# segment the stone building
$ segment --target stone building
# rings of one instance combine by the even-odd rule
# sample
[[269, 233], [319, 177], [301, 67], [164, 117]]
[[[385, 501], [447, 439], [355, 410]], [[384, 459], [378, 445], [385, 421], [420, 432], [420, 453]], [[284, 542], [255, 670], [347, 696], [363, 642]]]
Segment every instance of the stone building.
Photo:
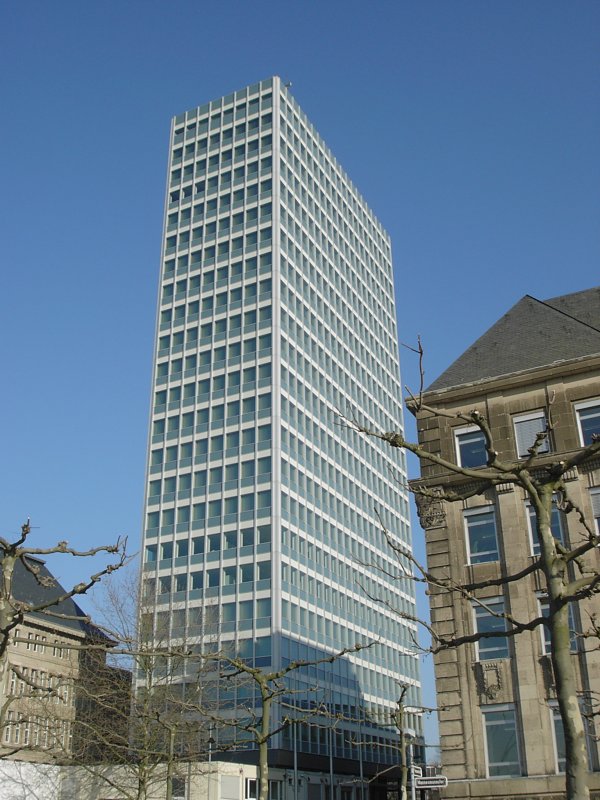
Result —
[[[477, 409], [489, 422], [500, 458], [512, 461], [526, 457], [536, 435], [552, 422], [550, 434], [538, 457], [540, 465], [571, 455], [600, 432], [600, 289], [596, 288], [543, 301], [526, 295], [471, 346], [424, 393], [424, 403], [443, 412], [443, 417], [420, 410], [417, 414], [419, 443], [449, 461], [473, 468], [486, 464], [483, 433], [452, 415]], [[542, 626], [514, 637], [487, 638], [436, 654], [435, 660], [443, 770], [451, 781], [444, 797], [564, 797], [564, 740], [554, 690], [549, 637]], [[457, 503], [420, 501], [419, 513], [426, 535], [428, 567], [433, 574], [463, 584], [497, 578], [527, 569], [536, 553], [534, 513], [521, 489], [505, 484]], [[442, 635], [462, 636], [491, 629], [504, 630], [505, 620], [488, 612], [509, 613], [518, 620], [531, 620], [544, 614], [545, 600], [540, 573], [532, 573], [519, 581], [477, 592], [488, 608], [435, 591], [430, 598], [433, 627]], [[583, 706], [600, 686], [600, 653], [575, 634], [589, 627], [590, 614], [599, 611], [598, 595], [572, 611], [572, 658], [577, 661], [578, 686]], [[598, 458], [568, 473], [568, 496], [584, 514], [590, 525], [600, 532], [600, 462]], [[573, 546], [582, 532], [575, 513], [565, 514], [558, 499], [551, 518], [555, 538]], [[423, 460], [421, 477], [415, 485], [464, 487], [466, 479]], [[589, 734], [590, 788], [600, 789], [598, 746], [591, 721]], [[593, 550], [587, 567], [599, 570], [598, 552]]]
[[[4, 673], [6, 677], [0, 688], [0, 757], [36, 762], [68, 761], [81, 747], [81, 742], [74, 744], [78, 718], [82, 713], [89, 717], [93, 710], [89, 700], [81, 707], [78, 690], [79, 682], [106, 671], [104, 650], [96, 654], [86, 649], [85, 644], [110, 641], [102, 632], [90, 623], [87, 616], [73, 599], [69, 598], [52, 605], [44, 611], [25, 614], [24, 622], [12, 632], [7, 654], [8, 666]], [[16, 601], [33, 607], [67, 594], [41, 560], [28, 556], [27, 561], [38, 570], [38, 579], [17, 560], [12, 585], [12, 593]], [[123, 680], [119, 669], [118, 675], [121, 685]], [[116, 691], [121, 691], [118, 681]]]

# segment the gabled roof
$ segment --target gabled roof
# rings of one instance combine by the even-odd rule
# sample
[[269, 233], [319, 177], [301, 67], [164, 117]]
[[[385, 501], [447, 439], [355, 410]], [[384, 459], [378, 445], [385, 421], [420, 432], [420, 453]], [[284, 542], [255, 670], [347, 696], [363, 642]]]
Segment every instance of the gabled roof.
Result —
[[[16, 562], [12, 585], [12, 592], [15, 600], [35, 606], [47, 603], [67, 593], [64, 588], [46, 567], [45, 562], [40, 559], [29, 556], [27, 560], [33, 567], [39, 570], [39, 576], [44, 584], [50, 582], [50, 585], [40, 585], [32, 573], [25, 568], [20, 560]], [[86, 619], [87, 615], [71, 597], [49, 607], [49, 613], [39, 612], [30, 612], [26, 615], [31, 619], [47, 627], [60, 626], [68, 629], [81, 636], [104, 639], [110, 639]], [[2, 562], [0, 557], [0, 573], [2, 569]]]
[[425, 391], [436, 391], [550, 365], [558, 361], [565, 361], [600, 354], [600, 286], [590, 289], [541, 301], [527, 294], [520, 300], [437, 378]]

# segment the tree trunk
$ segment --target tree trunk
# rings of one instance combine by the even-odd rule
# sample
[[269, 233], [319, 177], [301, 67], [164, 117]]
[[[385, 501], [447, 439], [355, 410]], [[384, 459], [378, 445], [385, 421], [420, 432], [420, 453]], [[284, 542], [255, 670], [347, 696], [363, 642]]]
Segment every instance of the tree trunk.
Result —
[[268, 755], [268, 749], [270, 729], [270, 721], [272, 698], [268, 696], [263, 691], [262, 700], [262, 704], [261, 735], [258, 744], [259, 755], [258, 766], [259, 789], [258, 800], [269, 800], [269, 778]]
[[589, 800], [590, 795], [587, 783], [588, 762], [584, 722], [578, 700], [576, 673], [574, 659], [570, 649], [569, 608], [568, 604], [561, 605], [561, 601], [568, 590], [569, 580], [568, 562], [557, 551], [551, 528], [552, 492], [547, 491], [537, 499], [531, 498], [536, 508], [538, 533], [541, 550], [542, 561], [547, 583], [549, 606], [548, 614], [551, 639], [551, 654], [557, 700], [564, 732], [566, 763], [566, 796], [568, 800]]
[[[551, 628], [552, 660], [554, 671], [557, 699], [563, 726], [566, 755], [566, 795], [569, 800], [588, 800], [590, 795], [587, 783], [588, 762], [584, 722], [578, 700], [575, 670], [573, 662], [574, 658], [570, 651], [570, 639], [568, 606], [566, 605], [551, 614]], [[552, 609], [552, 599], [550, 605]]]
[[4, 698], [0, 705], [0, 732], [4, 727], [8, 710], [12, 703], [12, 699], [8, 694], [8, 676], [9, 669], [8, 648], [12, 631], [16, 627], [15, 614], [12, 597], [12, 587], [15, 562], [15, 558], [4, 551], [2, 562], [2, 568], [0, 572], [0, 579], [3, 584], [0, 591], [0, 687], [6, 687]]
[[167, 757], [166, 782], [167, 781], [165, 798], [168, 800], [172, 800], [173, 765], [174, 755], [174, 744], [175, 732], [174, 728], [168, 728], [168, 741], [169, 743]]
[[408, 775], [409, 767], [407, 759], [407, 747], [406, 736], [404, 728], [404, 708], [403, 704], [405, 691], [403, 691], [396, 711], [394, 717], [395, 724], [399, 732], [400, 742], [400, 758], [401, 762], [400, 767], [401, 772], [400, 789], [400, 794], [401, 800], [407, 800], [408, 796]]

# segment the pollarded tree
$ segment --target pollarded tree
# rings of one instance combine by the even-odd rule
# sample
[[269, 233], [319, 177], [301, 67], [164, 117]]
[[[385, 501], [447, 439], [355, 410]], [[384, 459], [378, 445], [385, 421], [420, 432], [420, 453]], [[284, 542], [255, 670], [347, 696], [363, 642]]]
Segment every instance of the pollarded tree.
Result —
[[[115, 795], [126, 800], [142, 800], [164, 790], [167, 800], [171, 797], [173, 781], [186, 774], [189, 762], [205, 761], [209, 751], [210, 725], [206, 715], [208, 708], [214, 713], [207, 696], [211, 694], [214, 673], [208, 660], [196, 645], [181, 635], [186, 627], [185, 620], [178, 617], [186, 611], [162, 611], [151, 599], [139, 598], [138, 581], [125, 574], [122, 580], [107, 583], [101, 598], [96, 600], [97, 620], [107, 638], [108, 646], [101, 643], [86, 654], [85, 681], [79, 681], [77, 699], [79, 712], [75, 732], [76, 745], [70, 762], [79, 767], [76, 774], [80, 791], [87, 786], [106, 784]], [[211, 642], [212, 627], [209, 614], [196, 609], [188, 612], [188, 630], [193, 633], [195, 641], [203, 636]]]
[[[471, 583], [458, 583], [452, 576], [419, 564], [392, 533], [385, 531], [389, 543], [395, 550], [403, 569], [412, 572], [413, 567], [432, 593], [449, 592], [471, 604], [476, 603], [489, 615], [506, 623], [493, 630], [479, 631], [460, 636], [443, 634], [434, 626], [428, 627], [433, 639], [432, 653], [499, 636], [513, 637], [544, 625], [549, 631], [556, 695], [564, 732], [566, 759], [566, 791], [570, 800], [587, 800], [589, 793], [587, 782], [588, 760], [586, 742], [586, 724], [579, 704], [576, 665], [571, 653], [569, 608], [591, 598], [600, 591], [600, 580], [595, 561], [600, 536], [569, 495], [568, 478], [574, 469], [592, 461], [600, 454], [600, 436], [593, 436], [591, 443], [564, 458], [554, 460], [542, 454], [552, 429], [551, 416], [547, 413], [547, 428], [538, 432], [525, 458], [510, 460], [500, 458], [491, 426], [480, 411], [454, 412], [426, 404], [420, 396], [411, 398], [407, 406], [420, 418], [450, 418], [481, 432], [485, 449], [485, 464], [475, 468], [468, 467], [444, 457], [426, 445], [408, 441], [400, 431], [379, 431], [355, 419], [347, 419], [348, 426], [359, 432], [415, 454], [423, 463], [441, 468], [431, 480], [411, 481], [411, 488], [420, 506], [462, 502], [501, 486], [521, 487], [530, 504], [535, 522], [535, 535], [540, 548], [524, 568], [514, 573]], [[522, 621], [504, 611], [499, 611], [481, 599], [481, 591], [496, 587], [501, 588], [520, 582], [528, 588], [530, 576], [539, 576], [548, 602], [547, 613]], [[553, 505], [557, 497], [563, 510], [577, 518], [580, 534], [575, 544], [567, 545], [554, 537], [552, 525]]]
[[[75, 604], [74, 598], [85, 594], [105, 577], [121, 568], [127, 561], [126, 540], [120, 539], [114, 544], [80, 550], [70, 547], [65, 540], [49, 547], [33, 547], [30, 543], [31, 528], [29, 520], [21, 527], [21, 535], [13, 541], [0, 536], [0, 685], [2, 692], [0, 707], [0, 725], [4, 741], [10, 741], [10, 746], [3, 748], [2, 756], [6, 757], [19, 751], [36, 749], [35, 739], [39, 733], [31, 735], [31, 726], [38, 726], [40, 704], [54, 708], [55, 726], [45, 712], [43, 724], [45, 729], [43, 749], [48, 750], [48, 728], [58, 726], [64, 729], [68, 721], [64, 706], [72, 703], [72, 683], [77, 671], [79, 655], [93, 637], [94, 628], [89, 617]], [[60, 644], [61, 655], [68, 649], [68, 655], [55, 675], [46, 677], [44, 672], [19, 666], [18, 660], [11, 656], [11, 647], [22, 647], [35, 652], [45, 648], [43, 633], [34, 634], [28, 627], [40, 631], [57, 631], [74, 626], [78, 628], [78, 635]], [[54, 555], [66, 555], [79, 559], [107, 556], [114, 557], [113, 561], [68, 589], [63, 588], [46, 568], [43, 558]], [[17, 742], [5, 730], [10, 721], [17, 731], [23, 728], [24, 736]], [[15, 704], [19, 704], [19, 711], [12, 712]]]
[[[206, 761], [214, 749], [220, 751], [255, 746], [258, 752], [259, 800], [268, 800], [268, 746], [273, 737], [291, 725], [302, 723], [323, 710], [316, 700], [313, 708], [300, 713], [279, 702], [297, 694], [286, 679], [301, 670], [330, 663], [372, 645], [363, 643], [313, 660], [294, 660], [277, 670], [256, 665], [254, 661], [218, 645], [219, 621], [211, 616], [211, 608], [164, 611], [141, 592], [139, 612], [137, 582], [125, 580], [106, 585], [103, 601], [98, 605], [97, 621], [106, 621], [102, 628], [112, 644], [108, 650], [109, 667], [130, 669], [133, 678], [126, 698], [115, 689], [118, 673], [96, 668], [79, 688], [79, 701], [87, 707], [76, 728], [80, 747], [74, 762], [95, 782], [104, 781], [122, 800], [142, 800], [164, 785], [169, 800], [172, 781], [185, 763]], [[249, 699], [247, 703], [240, 700], [242, 694]], [[238, 703], [232, 701], [237, 691]]]
[[[208, 657], [218, 663], [221, 682], [233, 684], [241, 679], [257, 690], [258, 700], [256, 707], [251, 703], [236, 709], [236, 714], [228, 715], [221, 713], [217, 715], [207, 710], [206, 715], [218, 725], [235, 729], [235, 746], [255, 746], [258, 751], [258, 779], [259, 783], [258, 800], [269, 800], [269, 776], [268, 751], [270, 740], [290, 726], [303, 724], [316, 715], [323, 716], [323, 704], [316, 702], [303, 713], [298, 713], [299, 707], [283, 701], [298, 693], [287, 684], [287, 679], [304, 669], [332, 663], [352, 653], [371, 647], [375, 643], [357, 644], [321, 658], [310, 660], [294, 660], [276, 670], [256, 666], [251, 659], [228, 655], [222, 652]], [[281, 708], [278, 713], [274, 713], [275, 706], [281, 702]], [[319, 687], [315, 686], [312, 693], [317, 693]]]

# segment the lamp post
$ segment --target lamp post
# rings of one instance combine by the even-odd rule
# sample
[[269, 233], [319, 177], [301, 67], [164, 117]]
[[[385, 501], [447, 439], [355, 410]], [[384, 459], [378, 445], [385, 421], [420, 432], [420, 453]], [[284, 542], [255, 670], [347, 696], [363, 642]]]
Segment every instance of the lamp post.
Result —
[[211, 791], [212, 773], [212, 747], [215, 741], [212, 735], [213, 729], [212, 723], [208, 729], [209, 735], [208, 742], [208, 760], [209, 768], [207, 780], [207, 800], [210, 800]]
[[294, 800], [298, 800], [298, 768], [297, 745], [297, 728], [296, 724], [292, 724], [293, 742], [293, 764], [294, 796]]
[[333, 727], [329, 726], [329, 761], [330, 783], [330, 796], [329, 800], [335, 800], [334, 782], [333, 753]]

